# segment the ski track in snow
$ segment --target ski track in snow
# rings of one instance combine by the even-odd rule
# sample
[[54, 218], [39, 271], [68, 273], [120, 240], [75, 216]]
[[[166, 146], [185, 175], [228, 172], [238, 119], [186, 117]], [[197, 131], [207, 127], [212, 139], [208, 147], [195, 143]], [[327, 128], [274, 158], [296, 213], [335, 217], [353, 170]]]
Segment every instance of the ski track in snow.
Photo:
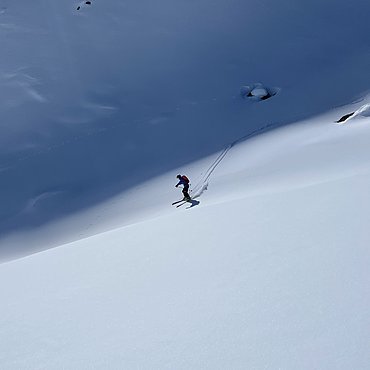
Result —
[[269, 124], [257, 129], [248, 134], [241, 137], [230, 144], [219, 154], [215, 160], [205, 172], [204, 176], [199, 179], [196, 184], [191, 191], [192, 198], [198, 198], [208, 187], [209, 181], [213, 173], [228, 153], [235, 145], [255, 136], [262, 133], [274, 128], [274, 124]]

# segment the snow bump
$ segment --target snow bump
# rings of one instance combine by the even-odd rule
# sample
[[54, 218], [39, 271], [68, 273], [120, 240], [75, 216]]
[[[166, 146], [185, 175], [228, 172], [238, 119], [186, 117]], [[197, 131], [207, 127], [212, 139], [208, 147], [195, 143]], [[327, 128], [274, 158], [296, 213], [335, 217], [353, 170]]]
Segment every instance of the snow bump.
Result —
[[250, 99], [255, 101], [259, 101], [266, 100], [272, 97], [278, 93], [280, 89], [278, 88], [267, 87], [261, 83], [254, 83], [254, 84], [243, 86], [241, 87], [240, 92], [241, 96], [246, 99]]

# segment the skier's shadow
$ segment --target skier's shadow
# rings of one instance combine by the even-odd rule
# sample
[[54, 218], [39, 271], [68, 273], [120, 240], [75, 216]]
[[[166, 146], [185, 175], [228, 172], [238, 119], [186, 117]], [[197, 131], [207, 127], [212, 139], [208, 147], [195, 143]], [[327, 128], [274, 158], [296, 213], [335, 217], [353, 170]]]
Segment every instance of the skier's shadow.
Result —
[[188, 207], [185, 207], [188, 209], [199, 205], [201, 203], [198, 201], [193, 199], [187, 202], [192, 204]]

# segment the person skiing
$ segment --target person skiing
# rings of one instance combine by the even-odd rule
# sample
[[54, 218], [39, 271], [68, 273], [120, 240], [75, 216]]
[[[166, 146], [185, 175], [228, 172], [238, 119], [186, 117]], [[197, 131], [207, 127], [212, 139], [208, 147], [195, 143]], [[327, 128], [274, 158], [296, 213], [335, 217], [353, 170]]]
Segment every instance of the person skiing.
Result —
[[179, 179], [179, 181], [175, 187], [178, 187], [179, 185], [183, 185], [183, 189], [182, 192], [184, 196], [184, 200], [189, 201], [191, 200], [191, 198], [188, 192], [190, 183], [190, 180], [184, 175], [177, 175], [177, 179]]

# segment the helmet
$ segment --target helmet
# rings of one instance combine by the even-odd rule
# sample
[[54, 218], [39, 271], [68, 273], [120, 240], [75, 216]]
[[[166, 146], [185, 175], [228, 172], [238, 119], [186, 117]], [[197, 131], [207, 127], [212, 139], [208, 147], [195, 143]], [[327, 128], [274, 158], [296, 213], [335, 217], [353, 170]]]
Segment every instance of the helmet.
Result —
[[176, 176], [178, 179], [181, 179], [182, 177], [180, 174]]

